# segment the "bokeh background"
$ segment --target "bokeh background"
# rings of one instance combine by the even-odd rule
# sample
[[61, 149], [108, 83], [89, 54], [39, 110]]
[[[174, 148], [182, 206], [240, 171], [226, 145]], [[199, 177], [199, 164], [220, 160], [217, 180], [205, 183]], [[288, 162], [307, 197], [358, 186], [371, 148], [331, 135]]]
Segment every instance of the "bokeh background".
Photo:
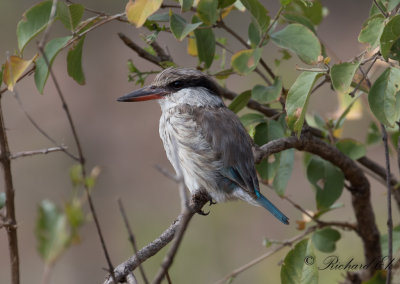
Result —
[[[116, 201], [119, 196], [124, 203], [139, 246], [143, 246], [158, 236], [174, 219], [181, 210], [177, 185], [156, 170], [154, 165], [160, 165], [172, 171], [158, 135], [159, 105], [153, 101], [137, 104], [117, 103], [116, 98], [138, 87], [127, 80], [127, 60], [131, 59], [142, 70], [157, 70], [158, 68], [138, 57], [118, 39], [117, 32], [123, 32], [142, 46], [141, 34], [146, 32], [126, 23], [112, 22], [91, 32], [86, 38], [83, 54], [83, 62], [87, 85], [80, 86], [67, 75], [64, 50], [54, 62], [54, 70], [71, 109], [88, 163], [88, 167], [101, 166], [101, 172], [92, 195], [112, 260], [115, 266], [131, 256], [132, 252]], [[192, 221], [170, 272], [173, 283], [213, 283], [234, 269], [266, 252], [263, 242], [264, 238], [284, 240], [300, 233], [296, 228], [296, 221], [303, 216], [286, 201], [282, 200], [270, 189], [263, 187], [264, 193], [291, 218], [291, 226], [283, 226], [264, 210], [241, 202], [220, 204], [204, 209], [212, 211], [208, 217], [196, 216]], [[43, 263], [36, 250], [34, 230], [39, 202], [47, 198], [60, 206], [71, 197], [73, 188], [69, 176], [69, 168], [75, 163], [62, 152], [13, 160], [12, 167], [15, 186], [22, 283], [40, 283], [43, 270]], [[363, 22], [368, 16], [371, 1], [359, 0], [321, 1], [330, 12], [318, 29], [318, 34], [327, 47], [333, 62], [345, 61], [355, 57], [365, 48], [356, 40]], [[102, 268], [107, 267], [93, 221], [89, 221], [80, 231], [81, 243], [70, 248], [59, 260], [52, 273], [52, 283], [102, 283], [106, 273]], [[71, 133], [53, 84], [49, 79], [43, 95], [38, 94], [32, 76], [18, 83], [16, 89], [27, 111], [49, 134], [75, 151]], [[32, 126], [11, 93], [6, 93], [2, 99], [11, 152], [48, 148], [54, 146]], [[24, 11], [39, 1], [27, 0], [1, 0], [0, 5], [0, 62], [5, 62], [7, 55], [17, 51], [16, 26]], [[280, 283], [280, 262], [289, 250], [285, 249], [238, 276], [234, 283]], [[305, 209], [315, 209], [314, 194], [305, 176], [301, 153], [296, 153], [295, 167], [286, 194]], [[364, 263], [361, 240], [353, 233], [343, 232], [335, 254], [344, 262], [354, 257], [354, 263]], [[310, 111], [326, 117], [337, 109], [336, 95], [327, 86], [311, 97]], [[195, 66], [197, 60], [186, 54], [186, 41], [178, 45], [170, 34], [161, 34], [158, 43], [167, 48], [175, 61], [182, 66]], [[386, 230], [386, 197], [384, 187], [370, 178], [372, 185], [372, 198], [378, 224], [382, 233]], [[76, 1], [90, 8], [110, 14], [123, 12], [126, 2], [122, 0]], [[371, 116], [365, 111], [363, 118], [346, 124], [343, 135], [364, 141]], [[5, 231], [0, 229], [0, 283], [10, 283], [8, 249]], [[325, 220], [355, 221], [348, 193], [345, 189], [340, 200], [345, 207], [326, 215]], [[241, 77], [233, 76], [226, 81], [229, 88], [239, 93], [262, 81], [256, 76]], [[225, 21], [246, 38], [249, 16], [235, 10]], [[292, 83], [298, 74], [294, 67], [300, 63], [294, 59], [281, 65], [273, 70], [283, 76], [286, 86]], [[320, 283], [337, 283], [347, 271], [319, 271]], [[150, 278], [156, 272], [165, 253], [165, 249], [143, 265]], [[380, 146], [368, 149], [368, 155], [383, 164], [383, 151]], [[271, 48], [264, 51], [264, 57], [271, 67], [278, 50]], [[279, 1], [262, 1], [273, 15], [278, 9]], [[36, 46], [33, 40], [25, 52], [26, 59], [34, 55]], [[56, 25], [52, 31], [52, 37], [66, 34], [61, 25]], [[230, 48], [236, 50], [243, 48], [227, 35]], [[327, 254], [317, 253], [318, 260], [321, 264]], [[393, 208], [395, 225], [398, 219], [397, 207]], [[227, 36], [219, 29], [217, 36]], [[0, 191], [5, 191], [2, 183]]]

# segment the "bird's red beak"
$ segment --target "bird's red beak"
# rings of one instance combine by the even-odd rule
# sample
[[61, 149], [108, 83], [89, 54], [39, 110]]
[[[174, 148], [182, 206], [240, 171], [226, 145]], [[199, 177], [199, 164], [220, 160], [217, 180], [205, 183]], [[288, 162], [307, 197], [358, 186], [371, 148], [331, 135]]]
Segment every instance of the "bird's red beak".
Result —
[[143, 88], [142, 88], [135, 91], [119, 98], [118, 97], [117, 101], [124, 102], [132, 102], [143, 101], [160, 99], [169, 93], [167, 91], [161, 88], [156, 88], [152, 86], [148, 86]]

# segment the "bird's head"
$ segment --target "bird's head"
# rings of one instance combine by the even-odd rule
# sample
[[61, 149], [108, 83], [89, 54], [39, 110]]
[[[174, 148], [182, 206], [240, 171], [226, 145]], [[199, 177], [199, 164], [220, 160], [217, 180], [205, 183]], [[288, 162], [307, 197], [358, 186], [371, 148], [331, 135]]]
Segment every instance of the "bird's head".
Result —
[[180, 104], [188, 104], [200, 106], [214, 105], [222, 103], [219, 93], [219, 88], [216, 82], [209, 76], [198, 70], [187, 68], [168, 68], [159, 73], [151, 84], [119, 98], [118, 101], [123, 102], [133, 102], [151, 100], [156, 100], [160, 99], [160, 104], [162, 108]]

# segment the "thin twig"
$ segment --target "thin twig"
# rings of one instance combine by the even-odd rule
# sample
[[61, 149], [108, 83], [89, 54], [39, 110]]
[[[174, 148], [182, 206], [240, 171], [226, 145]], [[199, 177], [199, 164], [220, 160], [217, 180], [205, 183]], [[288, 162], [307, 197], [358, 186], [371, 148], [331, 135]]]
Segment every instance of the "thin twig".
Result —
[[[132, 246], [134, 253], [137, 254], [138, 250], [137, 244], [132, 230], [127, 217], [123, 204], [120, 198], [118, 198], [117, 203], [118, 201], [119, 208], [126, 228], [129, 236], [129, 240]], [[143, 279], [144, 283], [148, 284], [149, 283], [144, 270], [141, 264], [139, 264], [139, 269]]]
[[57, 146], [59, 147], [55, 147], [37, 150], [20, 152], [15, 153], [10, 156], [10, 159], [16, 159], [22, 157], [32, 156], [37, 155], [42, 155], [54, 152], [63, 151], [68, 148], [65, 146]]
[[302, 233], [294, 237], [284, 241], [273, 249], [260, 256], [246, 264], [234, 270], [230, 273], [220, 280], [214, 283], [215, 284], [222, 284], [227, 282], [232, 279], [234, 279], [237, 275], [250, 268], [267, 258], [271, 256], [286, 247], [291, 246], [302, 239], [309, 234], [315, 231], [322, 226], [316, 225], [310, 227]]
[[[34, 119], [28, 112], [25, 108], [19, 95], [16, 89], [14, 89], [13, 94], [14, 92], [14, 97], [17, 101], [21, 109], [26, 117], [29, 121], [39, 133], [40, 133], [56, 146], [60, 144], [54, 139], [45, 131], [43, 129]], [[79, 161], [79, 158], [77, 157], [72, 153], [65, 147], [62, 151], [67, 155], [76, 161]]]
[[386, 18], [388, 18], [389, 15], [385, 12], [376, 0], [373, 0], [373, 1], [375, 5], [380, 11], [382, 15]]
[[373, 56], [373, 58], [372, 62], [368, 68], [365, 72], [361, 72], [363, 73], [363, 76], [357, 84], [353, 91], [348, 94], [352, 97], [353, 97], [360, 87], [363, 81], [366, 79], [368, 74], [372, 68], [376, 61], [378, 57], [378, 54], [375, 54], [375, 56]]
[[[42, 46], [38, 46], [39, 50], [42, 55], [44, 60], [46, 63], [51, 77], [55, 86], [58, 95], [62, 103], [62, 107], [65, 112], [69, 124], [72, 132], [73, 136], [78, 152], [79, 158], [79, 162], [81, 166], [81, 174], [84, 181], [86, 181], [87, 177], [85, 165], [85, 159], [81, 145], [72, 116], [67, 103], [57, 80]], [[91, 196], [88, 184], [84, 182], [84, 186], [90, 209], [101, 244], [108, 266], [113, 282], [116, 283], [114, 273], [114, 268], [111, 261], [100, 226]]]
[[11, 272], [11, 284], [20, 284], [20, 279], [19, 254], [17, 232], [17, 227], [15, 203], [15, 191], [13, 181], [11, 166], [10, 151], [8, 143], [8, 139], [3, 115], [3, 109], [1, 103], [1, 96], [0, 99], [0, 162], [2, 166], [5, 185], [5, 190], [6, 200], [5, 202], [6, 214], [4, 222], [10, 225], [7, 229], [8, 245], [9, 249]]
[[263, 42], [265, 41], [268, 36], [268, 34], [271, 29], [275, 24], [278, 20], [280, 16], [284, 9], [284, 8], [282, 5], [276, 14], [273, 20], [270, 24], [266, 30], [264, 35], [262, 39], [259, 44], [259, 47], [262, 47]]
[[[381, 123], [382, 138], [384, 146], [385, 154], [386, 167], [386, 171], [387, 201], [387, 212], [388, 216], [387, 218], [388, 240], [388, 260], [390, 264], [393, 256], [393, 222], [392, 218], [391, 195], [391, 187], [390, 178], [391, 174], [390, 165], [390, 161], [388, 143], [388, 137], [387, 132], [384, 125]], [[387, 269], [386, 284], [390, 284], [391, 282], [392, 270], [392, 266], [388, 265]]]

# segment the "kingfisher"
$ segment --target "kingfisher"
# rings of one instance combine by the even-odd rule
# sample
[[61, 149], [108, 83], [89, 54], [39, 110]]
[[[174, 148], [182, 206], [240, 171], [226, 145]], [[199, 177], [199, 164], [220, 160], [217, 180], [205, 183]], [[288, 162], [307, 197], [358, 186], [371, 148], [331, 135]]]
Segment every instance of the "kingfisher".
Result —
[[230, 200], [243, 200], [253, 205], [261, 206], [268, 210], [280, 221], [285, 224], [289, 224], [289, 219], [264, 196], [260, 192], [259, 183], [257, 178], [252, 150], [252, 140], [236, 115], [224, 105], [221, 94], [221, 88], [211, 77], [196, 69], [171, 67], [160, 72], [151, 84], [119, 98], [119, 102], [134, 102], [152, 100], [158, 100], [162, 111], [159, 126], [159, 132], [168, 158], [177, 173], [182, 172], [184, 181], [192, 196], [204, 193], [211, 202], [222, 202]]

